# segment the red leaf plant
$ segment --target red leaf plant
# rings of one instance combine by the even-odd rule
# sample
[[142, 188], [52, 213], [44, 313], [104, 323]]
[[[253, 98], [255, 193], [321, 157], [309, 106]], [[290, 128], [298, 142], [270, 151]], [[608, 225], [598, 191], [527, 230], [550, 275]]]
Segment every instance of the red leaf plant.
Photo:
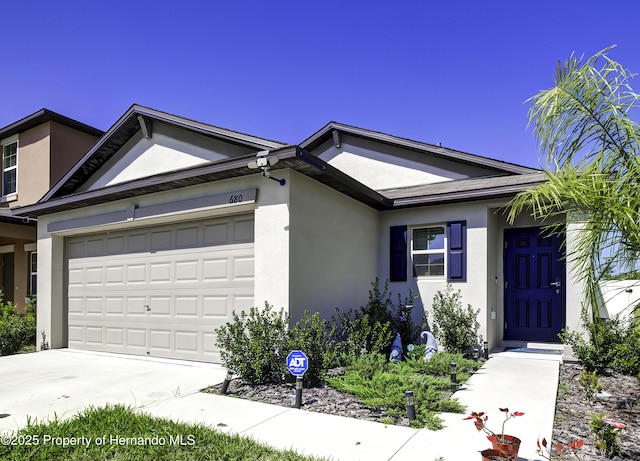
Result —
[[505, 413], [505, 418], [503, 422], [500, 435], [498, 435], [487, 427], [486, 423], [488, 419], [488, 415], [483, 412], [473, 412], [462, 420], [474, 420], [474, 424], [477, 430], [485, 432], [489, 440], [492, 441], [496, 439], [501, 443], [505, 443], [504, 432], [505, 425], [508, 420], [514, 417], [523, 416], [525, 413], [517, 411], [510, 413], [508, 408], [498, 408], [501, 412]]
[[[551, 458], [551, 450], [548, 446], [547, 438], [543, 438], [541, 442], [539, 438], [537, 441], [537, 453], [544, 458], [550, 460]], [[584, 440], [580, 439], [576, 439], [578, 440], [568, 442], [567, 445], [568, 450], [579, 460], [582, 460], [577, 453], [577, 450], [580, 450], [584, 444]], [[562, 451], [565, 447], [560, 443], [556, 443], [555, 448], [558, 451]]]

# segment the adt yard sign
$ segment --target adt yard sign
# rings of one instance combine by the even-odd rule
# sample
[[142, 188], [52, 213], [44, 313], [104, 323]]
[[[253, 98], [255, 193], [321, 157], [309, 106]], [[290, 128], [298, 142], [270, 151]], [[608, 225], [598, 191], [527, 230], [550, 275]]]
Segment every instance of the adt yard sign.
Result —
[[288, 354], [287, 359], [287, 367], [292, 375], [299, 377], [303, 376], [308, 369], [308, 359], [306, 355], [301, 351], [297, 350], [293, 350]]

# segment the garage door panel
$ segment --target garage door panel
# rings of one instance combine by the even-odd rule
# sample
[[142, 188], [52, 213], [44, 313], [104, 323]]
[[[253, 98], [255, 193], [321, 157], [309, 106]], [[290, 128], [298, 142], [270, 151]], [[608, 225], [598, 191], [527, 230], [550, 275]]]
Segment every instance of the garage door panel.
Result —
[[170, 331], [150, 329], [150, 343], [151, 348], [163, 349], [167, 351], [171, 351], [172, 347], [172, 342], [171, 340], [172, 336]]
[[147, 345], [147, 339], [146, 341], [147, 333], [147, 329], [126, 328], [126, 345], [131, 346], [135, 346], [145, 348]]
[[200, 261], [192, 259], [187, 261], [179, 261], [175, 263], [175, 282], [198, 282], [202, 279], [199, 275], [201, 271], [200, 265]]
[[203, 281], [223, 280], [227, 280], [229, 278], [228, 261], [226, 258], [219, 258], [213, 259], [203, 260]]
[[104, 238], [91, 238], [86, 241], [85, 250], [85, 254], [90, 257], [95, 256], [99, 256], [104, 254]]
[[194, 222], [177, 226], [157, 226], [153, 228], [85, 237], [72, 237], [67, 240], [69, 346], [86, 349], [195, 360], [219, 361], [219, 354], [214, 345], [215, 339], [214, 329], [231, 320], [231, 312], [245, 310], [253, 306], [254, 275], [253, 216]]
[[107, 297], [105, 300], [105, 313], [108, 315], [122, 315], [125, 313], [124, 304], [124, 297], [118, 296], [120, 297]]
[[222, 317], [226, 318], [230, 315], [229, 304], [229, 296], [223, 295], [221, 296], [205, 296], [203, 299], [203, 317]]
[[172, 249], [172, 231], [168, 229], [166, 230], [151, 232], [151, 251], [155, 251], [168, 250]]
[[249, 311], [251, 307], [255, 306], [254, 298], [253, 295], [245, 295], [247, 296], [235, 295], [234, 298], [234, 305], [237, 312], [245, 311]]
[[126, 241], [125, 250], [123, 250], [123, 253], [143, 253], [149, 251], [148, 244], [148, 234], [144, 232], [138, 232], [127, 236]]
[[234, 263], [234, 270], [233, 277], [237, 279], [242, 278], [246, 279], [249, 278], [253, 281], [254, 275], [254, 268], [255, 264], [254, 262], [254, 258], [250, 257], [237, 257], [233, 259]]
[[103, 267], [89, 267], [85, 269], [84, 279], [86, 285], [100, 285], [104, 284], [102, 275], [103, 275]]
[[229, 242], [229, 223], [216, 223], [214, 224], [205, 225], [203, 229], [204, 233], [203, 246], [209, 246], [220, 245]]
[[70, 314], [78, 313], [82, 313], [84, 308], [84, 298], [80, 297], [69, 297], [68, 300], [68, 310]]
[[102, 344], [103, 342], [103, 327], [86, 327], [85, 331], [86, 341], [87, 343]]
[[103, 298], [99, 297], [86, 297], [85, 300], [85, 309], [84, 313], [87, 315], [101, 315], [103, 312]]
[[126, 312], [127, 316], [145, 316], [146, 314], [147, 298], [139, 296], [126, 296]]
[[84, 343], [84, 338], [83, 334], [84, 330], [84, 327], [80, 326], [74, 326], [70, 325], [68, 331], [68, 337], [70, 344], [71, 342], [75, 343], [80, 344]]
[[149, 300], [148, 311], [151, 316], [156, 317], [170, 317], [172, 314], [172, 305], [173, 305], [171, 296], [152, 296]]
[[141, 284], [145, 283], [146, 279], [147, 264], [127, 264], [125, 267], [126, 277], [126, 281], [127, 285], [136, 284]]
[[171, 263], [165, 262], [154, 262], [149, 265], [149, 272], [150, 276], [149, 281], [151, 283], [166, 283], [171, 281]]
[[175, 331], [175, 337], [176, 343], [175, 348], [177, 352], [198, 353], [198, 344], [202, 341], [198, 341], [199, 332], [185, 330], [183, 331]]
[[125, 269], [124, 265], [113, 265], [105, 267], [105, 284], [110, 285], [122, 285], [124, 282], [124, 277]]
[[176, 296], [175, 301], [175, 307], [176, 305], [175, 313], [176, 317], [199, 317], [199, 296]]
[[198, 226], [192, 226], [194, 227], [182, 228], [178, 228], [176, 231], [176, 238], [175, 247], [180, 249], [195, 248], [199, 248], [202, 244], [200, 241], [201, 228]]
[[254, 242], [254, 225], [253, 221], [245, 221], [239, 220], [236, 224], [234, 228], [234, 240], [237, 242]]

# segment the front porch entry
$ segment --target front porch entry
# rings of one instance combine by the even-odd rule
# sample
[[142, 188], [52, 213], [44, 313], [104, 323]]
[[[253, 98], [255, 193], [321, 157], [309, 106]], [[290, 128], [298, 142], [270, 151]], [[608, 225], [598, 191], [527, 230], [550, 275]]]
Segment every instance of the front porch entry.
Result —
[[566, 282], [564, 261], [560, 249], [561, 242], [558, 236], [549, 237], [538, 227], [505, 229], [504, 236], [504, 340], [548, 342], [559, 342], [558, 335], [565, 325], [566, 307], [565, 286]]

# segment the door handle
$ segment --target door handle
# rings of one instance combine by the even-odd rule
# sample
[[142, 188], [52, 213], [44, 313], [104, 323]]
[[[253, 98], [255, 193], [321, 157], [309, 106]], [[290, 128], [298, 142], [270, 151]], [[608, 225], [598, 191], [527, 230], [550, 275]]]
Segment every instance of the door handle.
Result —
[[551, 286], [555, 286], [556, 288], [560, 288], [561, 286], [561, 282], [560, 277], [556, 277], [556, 281], [550, 283]]

